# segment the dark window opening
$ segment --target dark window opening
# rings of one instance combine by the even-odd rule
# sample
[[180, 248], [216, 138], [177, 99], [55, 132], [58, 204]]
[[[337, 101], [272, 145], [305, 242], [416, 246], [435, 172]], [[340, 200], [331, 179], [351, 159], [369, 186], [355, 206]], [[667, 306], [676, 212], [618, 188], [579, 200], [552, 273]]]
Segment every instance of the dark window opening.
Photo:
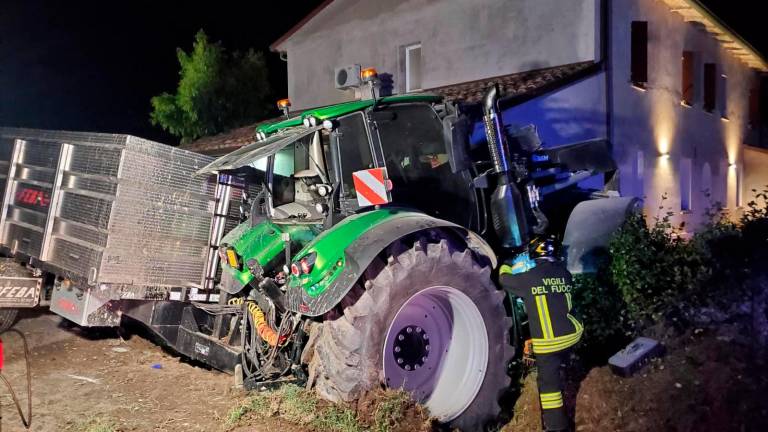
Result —
[[710, 112], [714, 111], [716, 104], [716, 86], [717, 82], [716, 69], [716, 64], [712, 63], [706, 63], [704, 66], [704, 110]]
[[634, 85], [644, 86], [648, 81], [648, 23], [645, 21], [633, 21], [631, 24], [631, 80]]
[[752, 128], [758, 128], [760, 121], [760, 90], [759, 86], [755, 86], [750, 89], [749, 98], [749, 126]]
[[695, 92], [695, 80], [694, 75], [695, 71], [694, 56], [694, 52], [690, 51], [684, 51], [682, 59], [682, 80], [681, 84], [682, 92], [682, 102], [690, 107], [694, 104]]

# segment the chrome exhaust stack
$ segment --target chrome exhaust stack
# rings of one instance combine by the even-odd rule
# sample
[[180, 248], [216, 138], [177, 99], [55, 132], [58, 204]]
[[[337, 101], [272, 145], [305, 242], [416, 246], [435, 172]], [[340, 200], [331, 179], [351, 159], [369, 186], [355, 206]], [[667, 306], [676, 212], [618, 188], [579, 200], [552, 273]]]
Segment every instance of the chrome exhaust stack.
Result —
[[498, 85], [494, 84], [483, 98], [483, 119], [488, 146], [497, 180], [497, 185], [491, 197], [491, 213], [494, 229], [500, 240], [502, 247], [512, 249], [519, 248], [528, 244], [528, 231], [524, 208], [523, 198], [510, 173], [511, 156], [505, 133], [501, 114], [498, 109], [499, 90]]

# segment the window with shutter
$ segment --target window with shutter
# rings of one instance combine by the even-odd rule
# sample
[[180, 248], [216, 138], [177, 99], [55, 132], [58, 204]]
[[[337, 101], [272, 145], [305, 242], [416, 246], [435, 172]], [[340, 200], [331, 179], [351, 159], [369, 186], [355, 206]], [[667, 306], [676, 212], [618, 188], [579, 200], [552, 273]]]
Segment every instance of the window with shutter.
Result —
[[647, 63], [648, 57], [648, 23], [645, 21], [633, 21], [631, 24], [631, 80], [633, 84], [643, 87], [648, 81], [648, 67]]
[[690, 106], [694, 105], [695, 91], [695, 81], [694, 77], [695, 69], [695, 56], [693, 51], [684, 51], [682, 58], [682, 79], [681, 84], [682, 96], [681, 100], [683, 104]]
[[704, 66], [704, 110], [710, 112], [714, 111], [716, 104], [716, 64], [712, 63], [706, 63]]

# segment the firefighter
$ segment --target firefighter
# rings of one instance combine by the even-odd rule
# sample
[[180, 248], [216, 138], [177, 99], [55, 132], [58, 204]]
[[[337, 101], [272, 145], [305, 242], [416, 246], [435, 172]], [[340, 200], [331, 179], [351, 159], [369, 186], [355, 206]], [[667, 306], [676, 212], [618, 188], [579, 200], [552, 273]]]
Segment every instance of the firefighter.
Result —
[[561, 365], [565, 363], [572, 347], [580, 340], [583, 330], [582, 324], [570, 314], [572, 306], [571, 291], [573, 285], [572, 276], [558, 258], [556, 241], [551, 238], [547, 239], [534, 239], [529, 250], [529, 255], [534, 261], [535, 266], [528, 271], [524, 271], [524, 262], [515, 266], [501, 265], [499, 272], [499, 279], [503, 288], [514, 295], [522, 298], [527, 309], [533, 349], [538, 369], [538, 387], [544, 425], [546, 431], [566, 431], [571, 428], [564, 404], [563, 393], [563, 380], [561, 376]]

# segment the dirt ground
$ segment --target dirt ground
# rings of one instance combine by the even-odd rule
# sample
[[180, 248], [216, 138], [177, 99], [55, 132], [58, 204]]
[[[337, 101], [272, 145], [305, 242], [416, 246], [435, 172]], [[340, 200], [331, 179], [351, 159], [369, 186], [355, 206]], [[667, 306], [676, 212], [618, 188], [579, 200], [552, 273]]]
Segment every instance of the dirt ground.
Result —
[[[768, 400], [765, 396], [768, 389], [768, 375], [765, 368], [765, 358], [756, 358], [754, 349], [749, 340], [739, 341], [712, 331], [694, 331], [667, 341], [667, 355], [655, 360], [631, 377], [623, 378], [614, 375], [607, 366], [583, 370], [575, 363], [571, 368], [565, 397], [575, 421], [577, 431], [614, 431], [631, 432], [654, 431], [687, 432], [740, 432], [768, 430]], [[523, 391], [515, 406], [514, 420], [504, 427], [503, 432], [538, 432], [542, 430], [535, 381], [535, 372], [526, 377]]]
[[[26, 335], [30, 345], [33, 376], [33, 421], [31, 431], [103, 432], [134, 431], [180, 431], [299, 432], [307, 428], [276, 417], [247, 418], [235, 425], [226, 426], [227, 414], [246, 399], [242, 391], [232, 389], [233, 378], [228, 375], [184, 362], [133, 331], [89, 330], [76, 327], [49, 313], [23, 317], [16, 327]], [[768, 387], [768, 376], [763, 359], [756, 359], [748, 341], [709, 331], [699, 331], [667, 341], [668, 354], [660, 360], [654, 361], [633, 378], [618, 378], [607, 367], [573, 369], [566, 396], [575, 412], [576, 431], [768, 431], [768, 404], [764, 396]], [[541, 431], [541, 423], [534, 374], [528, 374], [520, 397], [515, 404], [514, 418], [502, 431]], [[6, 363], [2, 373], [10, 380], [21, 399], [25, 398], [22, 351], [16, 335], [5, 333], [3, 337]], [[24, 431], [5, 389], [0, 389], [2, 431]]]
[[[31, 358], [33, 406], [32, 431], [201, 431], [220, 430], [226, 413], [243, 398], [240, 392], [229, 390], [234, 380], [231, 376], [181, 362], [178, 357], [166, 353], [156, 345], [140, 336], [123, 334], [124, 339], [114, 330], [93, 331], [79, 328], [54, 315], [45, 313], [22, 317], [15, 327], [25, 334], [30, 345]], [[10, 380], [26, 409], [23, 351], [17, 335], [6, 333], [3, 337], [6, 362], [2, 373]], [[0, 389], [3, 432], [25, 430], [5, 389]]]

